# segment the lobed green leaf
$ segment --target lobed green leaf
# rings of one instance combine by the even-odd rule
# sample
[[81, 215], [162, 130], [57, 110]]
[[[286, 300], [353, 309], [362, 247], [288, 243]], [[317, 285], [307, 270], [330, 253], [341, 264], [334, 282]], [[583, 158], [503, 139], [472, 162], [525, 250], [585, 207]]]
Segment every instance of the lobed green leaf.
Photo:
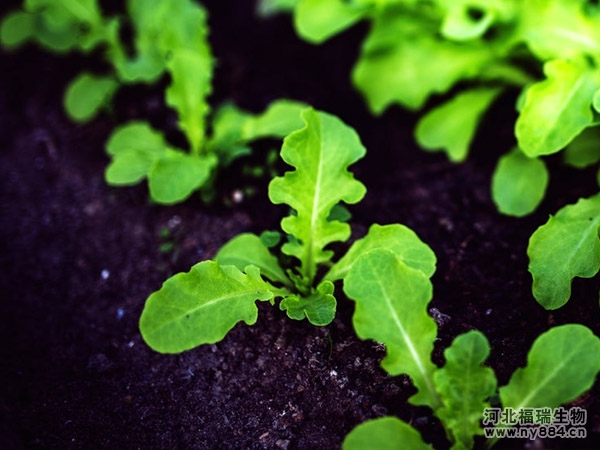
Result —
[[414, 405], [427, 405], [435, 410], [441, 405], [434, 386], [433, 375], [436, 369], [430, 358], [437, 333], [437, 326], [434, 320], [428, 315], [427, 306], [432, 297], [432, 286], [428, 278], [424, 273], [405, 264], [391, 251], [379, 248], [366, 253], [355, 261], [344, 280], [344, 293], [356, 303], [353, 321], [355, 330], [360, 339], [371, 339], [384, 343], [387, 348], [387, 356], [382, 362], [382, 367], [392, 375], [406, 374], [410, 376], [418, 391], [410, 400]]
[[367, 449], [388, 450], [408, 449], [413, 450], [430, 450], [434, 449], [423, 441], [418, 431], [406, 423], [394, 417], [385, 417], [367, 421], [354, 428], [345, 438], [342, 447], [343, 450], [363, 450]]
[[566, 164], [579, 168], [583, 168], [596, 163], [600, 161], [600, 145], [597, 144], [600, 142], [600, 128], [597, 126], [592, 126], [587, 128], [572, 141], [566, 148], [564, 152], [564, 160]]
[[545, 80], [533, 84], [526, 90], [524, 105], [516, 122], [515, 133], [520, 147], [525, 154], [530, 157], [550, 154], [560, 151], [594, 121], [591, 106], [594, 93], [600, 86], [600, 80], [595, 70], [575, 61], [563, 60], [551, 60], [544, 65]]
[[475, 41], [467, 46], [438, 37], [439, 21], [437, 16], [431, 18], [424, 14], [409, 14], [402, 8], [389, 7], [376, 16], [372, 29], [363, 45], [360, 58], [353, 70], [352, 77], [354, 85], [367, 98], [370, 109], [376, 114], [380, 114], [390, 105], [396, 102], [409, 109], [420, 109], [431, 95], [446, 92], [458, 81], [475, 77], [495, 59], [491, 47]]
[[562, 404], [572, 401], [591, 388], [600, 369], [600, 339], [591, 332], [587, 327], [577, 324], [570, 324], [555, 327], [541, 335], [536, 339], [528, 355], [526, 367], [516, 370], [507, 385], [500, 388], [499, 393], [503, 408], [513, 408], [516, 412], [523, 408], [534, 408], [545, 407], [554, 409]]
[[334, 290], [334, 286], [332, 282], [325, 280], [318, 285], [312, 292], [306, 295], [299, 295], [295, 294], [286, 296], [280, 303], [280, 309], [287, 312], [288, 317], [298, 320], [308, 319], [310, 323], [316, 326], [325, 326], [332, 322], [335, 316], [336, 308], [336, 300], [333, 294]]
[[160, 290], [156, 291], [148, 298], [140, 320], [140, 330], [145, 341], [153, 349], [162, 353], [178, 353], [203, 344], [219, 342], [240, 320], [249, 325], [256, 323], [258, 310], [255, 304], [256, 300], [265, 301], [272, 300], [274, 296], [272, 287], [261, 279], [259, 269], [249, 265], [244, 273], [233, 266], [221, 266], [215, 261], [204, 261], [192, 267], [189, 272], [177, 274], [166, 281]]
[[302, 117], [307, 126], [292, 133], [285, 138], [281, 152], [283, 160], [296, 169], [272, 180], [269, 186], [269, 197], [274, 204], [287, 204], [295, 211], [295, 215], [284, 218], [281, 223], [283, 230], [294, 237], [282, 247], [283, 252], [300, 259], [302, 276], [310, 286], [315, 277], [318, 264], [328, 261], [331, 257], [331, 252], [323, 249], [332, 242], [347, 240], [350, 234], [349, 225], [343, 222], [327, 220], [333, 207], [342, 201], [349, 204], [358, 202], [365, 195], [365, 187], [348, 172], [347, 167], [365, 155], [365, 150], [356, 132], [335, 117], [325, 113], [309, 109], [303, 112]]
[[245, 141], [249, 141], [267, 137], [272, 137], [283, 138], [292, 132], [301, 129], [305, 124], [300, 114], [309, 106], [304, 103], [291, 100], [284, 99], [282, 100], [277, 100], [268, 105], [264, 112], [255, 116], [248, 116], [243, 125], [241, 139]]
[[488, 399], [495, 394], [496, 386], [496, 378], [493, 370], [482, 365], [489, 355], [490, 349], [489, 344], [484, 335], [477, 331], [471, 331], [457, 337], [445, 351], [446, 362], [445, 366], [434, 373], [434, 380], [436, 389], [440, 397], [442, 406], [434, 413], [439, 417], [450, 436], [453, 443], [452, 450], [473, 448], [474, 441], [473, 436], [483, 434], [480, 424], [483, 417], [484, 408], [489, 407]]
[[571, 283], [574, 277], [590, 278], [596, 274], [600, 268], [600, 241], [598, 236], [600, 227], [600, 193], [588, 199], [581, 199], [575, 204], [569, 205], [564, 207], [544, 225], [538, 228], [530, 238], [528, 249], [529, 263], [529, 270], [533, 277], [533, 294], [537, 301], [546, 309], [555, 309], [561, 307], [568, 301], [571, 291]]
[[407, 266], [420, 271], [427, 277], [431, 277], [435, 271], [436, 265], [436, 259], [435, 255], [428, 245], [421, 241], [414, 231], [402, 224], [383, 225], [373, 224], [370, 228], [366, 236], [356, 241], [342, 258], [334, 264], [324, 278], [334, 281], [344, 278], [356, 260], [369, 251], [380, 248], [389, 250]]
[[543, 200], [549, 180], [549, 173], [543, 160], [536, 158], [529, 158], [516, 148], [499, 159], [492, 180], [492, 197], [499, 211], [504, 214], [521, 217], [533, 212]]

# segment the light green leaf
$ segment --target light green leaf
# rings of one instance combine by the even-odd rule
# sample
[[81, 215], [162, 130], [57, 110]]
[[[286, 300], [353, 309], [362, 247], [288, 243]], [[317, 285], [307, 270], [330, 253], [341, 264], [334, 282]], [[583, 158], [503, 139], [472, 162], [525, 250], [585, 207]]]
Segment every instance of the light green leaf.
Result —
[[436, 369], [430, 358], [437, 333], [437, 326], [434, 320], [428, 315], [427, 306], [432, 297], [432, 284], [424, 273], [405, 264], [393, 253], [384, 249], [375, 249], [366, 253], [356, 260], [344, 280], [344, 291], [348, 297], [356, 302], [353, 322], [356, 333], [362, 339], [371, 339], [384, 343], [387, 349], [387, 356], [382, 362], [382, 367], [392, 375], [406, 374], [410, 376], [418, 392], [410, 398], [411, 403], [418, 405], [427, 405], [435, 410], [441, 405], [433, 384], [433, 374]]
[[166, 152], [166, 144], [161, 133], [154, 130], [145, 122], [132, 122], [115, 130], [107, 142], [106, 149], [112, 160], [106, 171], [105, 176], [108, 183], [112, 185], [130, 185], [138, 183], [146, 177], [155, 161]]
[[220, 165], [226, 167], [239, 157], [250, 154], [252, 149], [242, 142], [242, 132], [244, 125], [251, 115], [232, 104], [227, 103], [217, 108], [212, 119], [212, 134], [206, 144], [206, 148], [209, 153], [217, 153]]
[[530, 238], [528, 249], [529, 263], [529, 270], [533, 277], [533, 294], [537, 301], [546, 309], [557, 309], [567, 302], [571, 293], [571, 283], [574, 277], [590, 278], [596, 274], [600, 268], [600, 242], [599, 238], [600, 218], [600, 193], [588, 199], [581, 199], [575, 204], [569, 205], [564, 207], [544, 225], [538, 228]]
[[600, 369], [600, 339], [591, 332], [587, 327], [577, 324], [568, 324], [553, 328], [538, 337], [534, 343], [528, 355], [526, 367], [517, 369], [513, 374], [508, 384], [500, 388], [499, 393], [503, 408], [513, 408], [516, 412], [523, 408], [534, 408], [545, 407], [554, 409], [577, 398], [591, 388]]
[[167, 149], [165, 153], [156, 160], [148, 172], [148, 184], [152, 199], [161, 204], [172, 204], [183, 201], [189, 197], [194, 191], [206, 183], [217, 164], [216, 155], [199, 156], [191, 155], [175, 150]]
[[274, 282], [279, 282], [286, 286], [291, 287], [291, 282], [279, 264], [277, 259], [262, 242], [260, 237], [250, 233], [243, 233], [233, 238], [222, 247], [214, 259], [222, 265], [233, 265], [243, 271], [249, 264], [258, 267], [262, 275]]
[[529, 214], [535, 210], [544, 198], [549, 179], [549, 173], [543, 160], [536, 158], [529, 158], [517, 148], [500, 158], [493, 175], [492, 184], [492, 197], [499, 211], [504, 214], [519, 217]]
[[325, 326], [332, 322], [335, 316], [336, 306], [336, 300], [333, 295], [334, 289], [333, 283], [329, 281], [324, 281], [319, 284], [315, 290], [308, 295], [291, 295], [284, 298], [280, 304], [280, 309], [286, 312], [289, 317], [296, 320], [308, 319], [310, 323], [316, 326]]
[[400, 224], [384, 225], [372, 224], [366, 236], [356, 241], [342, 258], [330, 269], [325, 278], [334, 281], [344, 278], [356, 260], [369, 251], [375, 249], [382, 248], [390, 251], [405, 264], [409, 267], [423, 272], [426, 277], [431, 277], [435, 271], [436, 265], [436, 257], [432, 250], [409, 228]]
[[597, 126], [593, 126], [585, 129], [582, 133], [575, 137], [573, 141], [568, 145], [564, 152], [564, 160], [566, 164], [579, 168], [583, 168], [596, 163], [600, 160], [600, 128]]
[[467, 156], [470, 146], [483, 115], [502, 90], [498, 88], [478, 88], [461, 92], [447, 102], [433, 109], [420, 119], [415, 130], [415, 136], [420, 146], [427, 150], [444, 150], [452, 161], [458, 162], [464, 160]]
[[520, 3], [519, 20], [516, 32], [538, 59], [543, 60], [558, 58], [570, 59], [579, 57], [583, 54], [596, 55], [600, 54], [600, 19], [598, 14], [586, 14], [584, 5], [582, 1], [546, 0], [529, 0]]
[[140, 330], [145, 341], [153, 349], [162, 353], [178, 353], [203, 344], [219, 342], [240, 320], [251, 326], [256, 322], [258, 310], [255, 304], [256, 300], [266, 301], [272, 299], [274, 295], [270, 285], [261, 279], [258, 268], [250, 266], [246, 269], [246, 275], [233, 266], [221, 266], [215, 261], [205, 261], [195, 265], [188, 273], [180, 273], [167, 280], [162, 287], [148, 298], [140, 320]]
[[[496, 8], [502, 4], [499, 2], [464, 0], [443, 0], [440, 2], [444, 7], [446, 11], [441, 28], [442, 35], [450, 40], [465, 41], [482, 37], [494, 22], [499, 12]], [[511, 2], [504, 1], [504, 5], [509, 5]], [[477, 16], [473, 15], [476, 10]]]
[[34, 18], [31, 14], [21, 11], [15, 11], [4, 17], [0, 26], [0, 42], [4, 48], [14, 49], [20, 46], [34, 35]]
[[172, 83], [166, 90], [166, 103], [177, 110], [179, 127], [185, 132], [193, 153], [199, 152], [203, 144], [206, 124], [206, 117], [210, 109], [207, 98], [212, 89], [212, 59], [210, 54], [184, 50], [177, 50], [166, 65], [172, 77]]
[[364, 15], [366, 11], [348, 2], [341, 0], [300, 0], [295, 10], [294, 22], [297, 33], [304, 39], [310, 42], [317, 44], [322, 43], [332, 36], [348, 28], [361, 19]]
[[490, 350], [488, 342], [484, 335], [477, 331], [471, 331], [457, 337], [445, 351], [446, 365], [434, 373], [435, 385], [443, 406], [434, 412], [440, 419], [451, 436], [451, 440], [454, 444], [452, 449], [473, 449], [474, 441], [473, 436], [483, 434], [480, 424], [483, 417], [483, 409], [489, 406], [488, 400], [496, 391], [496, 378], [493, 370], [482, 365], [489, 355]]
[[85, 72], [71, 82], [65, 94], [64, 102], [66, 110], [71, 119], [78, 122], [83, 122], [91, 120], [98, 112], [100, 108], [109, 103], [114, 93], [119, 86], [117, 81], [111, 77], [101, 77]]
[[283, 252], [299, 259], [301, 263], [301, 273], [310, 286], [316, 274], [317, 265], [331, 259], [331, 252], [323, 249], [332, 242], [347, 240], [350, 234], [349, 225], [343, 222], [327, 220], [332, 208], [342, 201], [349, 204], [357, 203], [365, 194], [365, 187], [348, 172], [347, 167], [365, 155], [365, 150], [356, 132], [335, 117], [325, 113], [309, 109], [303, 112], [302, 116], [307, 126], [292, 133], [285, 138], [281, 152], [283, 160], [296, 169], [272, 180], [269, 186], [269, 197], [274, 204], [287, 204], [297, 213], [283, 219], [281, 223], [283, 230], [296, 238], [283, 245]]
[[525, 103], [516, 123], [515, 132], [520, 147], [526, 155], [530, 157], [551, 154], [559, 151], [571, 142], [574, 138], [593, 122], [593, 117], [591, 106], [594, 93], [600, 86], [600, 81], [595, 69], [590, 69], [577, 62], [564, 60], [554, 60], [548, 62], [543, 66], [546, 79], [530, 86], [526, 92]]
[[423, 441], [418, 431], [404, 422], [394, 417], [383, 417], [365, 422], [354, 428], [345, 438], [342, 447], [343, 450], [365, 450], [369, 449], [386, 450], [397, 450], [401, 449], [420, 450], [432, 450], [434, 449]]
[[286, 12], [292, 12], [300, 0], [259, 0], [257, 4], [257, 12], [259, 16], [264, 17], [269, 17], [276, 14]]
[[283, 138], [292, 132], [298, 130], [305, 125], [300, 113], [308, 107], [305, 103], [284, 99], [272, 102], [262, 114], [248, 117], [243, 126], [242, 135], [242, 140], [248, 141], [268, 137], [274, 137]]
[[408, 14], [402, 9], [388, 8], [376, 16], [372, 30], [363, 45], [360, 58], [353, 71], [352, 77], [354, 85], [365, 95], [372, 113], [380, 114], [390, 105], [396, 102], [409, 109], [420, 109], [431, 95], [447, 92], [457, 81], [476, 77], [494, 58], [491, 47], [478, 42], [473, 42], [467, 46], [445, 40], [438, 35], [439, 24], [437, 19], [429, 20], [425, 14], [419, 15]]

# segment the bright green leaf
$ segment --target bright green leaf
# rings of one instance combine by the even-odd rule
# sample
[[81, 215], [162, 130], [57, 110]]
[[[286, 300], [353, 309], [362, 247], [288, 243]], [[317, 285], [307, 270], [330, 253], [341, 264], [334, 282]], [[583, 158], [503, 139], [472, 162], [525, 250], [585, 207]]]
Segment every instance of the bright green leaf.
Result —
[[444, 367], [435, 372], [434, 379], [436, 388], [443, 405], [435, 412], [451, 435], [454, 449], [472, 449], [474, 443], [473, 436], [483, 434], [480, 424], [483, 417], [483, 409], [489, 406], [488, 399], [495, 393], [496, 385], [496, 378], [493, 370], [482, 365], [489, 355], [490, 349], [489, 344], [484, 335], [477, 331], [471, 331], [457, 337], [445, 351], [446, 363]]
[[79, 122], [84, 122], [90, 120], [96, 115], [100, 108], [109, 102], [118, 87], [118, 83], [113, 77], [98, 77], [86, 72], [81, 74], [74, 80], [71, 83], [66, 91], [64, 101], [66, 110], [72, 120]]
[[385, 417], [367, 421], [354, 428], [346, 437], [342, 446], [342, 450], [365, 450], [369, 449], [378, 450], [397, 450], [401, 449], [418, 450], [433, 450], [432, 447], [424, 443], [418, 431], [404, 422], [394, 417]]
[[156, 160], [148, 172], [148, 184], [152, 199], [161, 204], [172, 204], [183, 201], [189, 197], [194, 191], [206, 183], [217, 164], [216, 155], [200, 156], [189, 155], [180, 151], [167, 149], [165, 153]]
[[573, 141], [568, 145], [564, 152], [564, 160], [566, 164], [579, 168], [583, 168], [596, 163], [600, 160], [600, 128], [597, 126], [593, 126], [585, 129], [582, 133], [575, 137]]
[[387, 356], [382, 362], [382, 367], [392, 375], [408, 374], [419, 391], [409, 399], [414, 405], [428, 405], [434, 410], [441, 406], [433, 383], [433, 374], [436, 369], [430, 358], [437, 333], [437, 326], [434, 320], [428, 315], [427, 306], [432, 297], [432, 284], [424, 273], [405, 264], [392, 252], [379, 248], [366, 253], [355, 261], [344, 280], [344, 291], [348, 297], [356, 302], [353, 322], [356, 333], [362, 339], [371, 339], [384, 343], [387, 349]]
[[34, 33], [34, 19], [31, 14], [21, 11], [16, 11], [4, 17], [0, 26], [0, 42], [3, 47], [10, 49], [16, 48], [32, 37]]
[[500, 158], [493, 175], [492, 184], [492, 197], [499, 211], [505, 214], [518, 217], [524, 216], [534, 211], [543, 199], [545, 194], [549, 179], [549, 174], [544, 162], [538, 158], [528, 158], [517, 148]]
[[433, 109], [420, 119], [415, 130], [415, 136], [420, 146], [427, 150], [436, 150], [443, 149], [451, 160], [457, 162], [462, 161], [466, 158], [471, 143], [483, 115], [502, 90], [498, 88], [478, 88], [459, 93], [449, 101]]
[[263, 113], [255, 116], [248, 117], [243, 126], [242, 135], [243, 140], [248, 141], [268, 137], [274, 137], [283, 138], [292, 132], [305, 126], [300, 113], [308, 107], [305, 103], [285, 99], [275, 101], [270, 104]]
[[257, 309], [255, 300], [267, 301], [272, 299], [274, 295], [269, 284], [263, 281], [257, 268], [250, 266], [246, 269], [246, 275], [233, 266], [221, 266], [215, 261], [204, 261], [194, 266], [189, 272], [177, 274], [166, 281], [160, 290], [155, 292], [148, 298], [140, 320], [140, 329], [145, 342], [155, 350], [162, 353], [178, 353], [203, 344], [219, 342], [240, 320], [251, 326], [257, 321]]
[[495, 58], [490, 47], [478, 42], [466, 46], [442, 39], [438, 34], [438, 20], [428, 20], [426, 15], [417, 15], [405, 13], [403, 9], [390, 8], [377, 15], [372, 30], [363, 45], [360, 58], [353, 71], [352, 77], [354, 85], [364, 94], [373, 113], [380, 114], [391, 104], [397, 102], [410, 109], [420, 109], [431, 95], [446, 92], [458, 81], [475, 77]]
[[280, 304], [280, 309], [287, 312], [288, 317], [298, 320], [308, 319], [310, 323], [316, 326], [322, 326], [327, 325], [332, 322], [335, 316], [336, 306], [336, 300], [333, 295], [334, 289], [333, 283], [329, 281], [323, 281], [310, 295], [291, 295], [284, 298]]
[[523, 408], [535, 408], [546, 407], [552, 409], [576, 399], [582, 394], [591, 388], [600, 369], [600, 339], [591, 332], [587, 327], [577, 324], [568, 324], [553, 328], [538, 337], [534, 343], [528, 355], [526, 367], [518, 369], [514, 372], [508, 384], [500, 388], [499, 393], [503, 408], [513, 408], [516, 412]]
[[599, 238], [600, 218], [600, 193], [588, 199], [581, 199], [575, 204], [569, 205], [564, 207], [544, 225], [538, 228], [530, 238], [528, 249], [529, 263], [529, 270], [533, 277], [533, 294], [537, 301], [546, 309], [555, 309], [560, 307], [568, 301], [571, 293], [571, 282], [574, 277], [590, 278], [596, 274], [600, 268], [600, 242]]
[[280, 266], [277, 259], [262, 242], [260, 237], [250, 233], [243, 233], [233, 238], [222, 247], [214, 259], [222, 265], [233, 265], [243, 271], [249, 264], [258, 267], [263, 276], [274, 282], [278, 282], [290, 287], [290, 280]]
[[146, 177], [155, 161], [166, 152], [166, 144], [162, 134], [152, 129], [146, 122], [132, 122], [115, 130], [107, 142], [106, 149], [112, 160], [106, 171], [105, 178], [110, 185], [130, 185], [138, 183]]
[[356, 241], [342, 258], [330, 269], [325, 278], [334, 281], [344, 278], [356, 260], [369, 251], [374, 249], [381, 248], [389, 250], [405, 264], [409, 267], [423, 272], [425, 276], [431, 277], [435, 271], [436, 263], [435, 255], [428, 245], [421, 241], [414, 231], [401, 224], [383, 225], [374, 224], [370, 228], [366, 236]]
[[301, 37], [306, 40], [313, 43], [321, 43], [336, 34], [348, 28], [361, 19], [365, 15], [365, 10], [342, 0], [300, 0], [295, 10], [294, 21], [296, 30]]
[[573, 61], [561, 60], [548, 61], [544, 66], [545, 79], [530, 86], [526, 92], [525, 103], [517, 120], [515, 130], [519, 145], [525, 154], [530, 157], [551, 154], [559, 151], [569, 144], [574, 138], [593, 122], [593, 116], [591, 106], [594, 93], [600, 86], [600, 81], [595, 69], [591, 69]]
[[206, 144], [207, 151], [218, 155], [220, 165], [226, 167], [239, 157], [250, 154], [252, 149], [242, 142], [242, 133], [244, 125], [251, 115], [249, 113], [238, 108], [234, 105], [228, 103], [217, 108], [212, 119], [212, 134]]
[[311, 285], [316, 273], [317, 265], [331, 259], [331, 252], [323, 249], [332, 242], [347, 240], [350, 234], [349, 224], [328, 220], [329, 213], [334, 206], [342, 201], [350, 205], [361, 200], [365, 193], [365, 188], [346, 168], [365, 155], [365, 150], [356, 132], [334, 116], [310, 109], [304, 111], [302, 116], [307, 126], [292, 133], [285, 138], [281, 153], [283, 160], [296, 169], [272, 180], [269, 186], [269, 197], [274, 204], [287, 204], [297, 213], [283, 219], [281, 223], [283, 230], [296, 238], [283, 246], [284, 253], [297, 257], [301, 263], [301, 274]]
[[172, 84], [167, 88], [166, 95], [167, 103], [178, 111], [179, 127], [184, 131], [190, 143], [193, 152], [198, 152], [201, 148], [204, 140], [205, 126], [205, 120], [210, 108], [207, 100], [212, 88], [212, 59], [210, 55], [184, 50], [177, 50], [169, 60], [167, 67], [172, 77]]

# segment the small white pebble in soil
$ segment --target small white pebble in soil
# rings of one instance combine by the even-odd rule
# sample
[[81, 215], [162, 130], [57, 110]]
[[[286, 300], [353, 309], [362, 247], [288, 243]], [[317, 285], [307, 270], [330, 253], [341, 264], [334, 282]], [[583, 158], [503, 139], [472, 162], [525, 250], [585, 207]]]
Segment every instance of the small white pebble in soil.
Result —
[[237, 189], [233, 191], [231, 195], [233, 203], [238, 204], [242, 203], [244, 199], [244, 194], [241, 190]]
[[107, 280], [110, 276], [110, 271], [106, 269], [103, 269], [101, 272], [101, 277], [103, 280]]
[[490, 316], [491, 315], [493, 310], [490, 308], [491, 309], [487, 309], [485, 312], [486, 317], [487, 316]]
[[180, 216], [176, 215], [175, 214], [168, 222], [168, 228], [172, 230], [181, 224], [181, 220]]
[[129, 348], [133, 348], [135, 344], [133, 341], [129, 341], [127, 344], [127, 345]]
[[117, 319], [117, 320], [121, 320], [124, 316], [125, 315], [125, 311], [123, 307], [122, 309], [121, 307], [117, 309], [117, 315], [116, 313]]

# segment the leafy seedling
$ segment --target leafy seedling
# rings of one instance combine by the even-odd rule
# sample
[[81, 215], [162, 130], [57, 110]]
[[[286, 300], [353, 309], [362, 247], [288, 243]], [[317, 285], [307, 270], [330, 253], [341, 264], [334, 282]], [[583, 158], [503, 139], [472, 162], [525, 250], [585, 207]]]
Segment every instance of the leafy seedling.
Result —
[[533, 212], [545, 196], [548, 174], [541, 157], [559, 152], [571, 145], [580, 146], [578, 142], [586, 131], [596, 126], [600, 92], [600, 33], [600, 10], [595, 2], [563, 0], [536, 0], [532, 1], [502, 0], [415, 1], [393, 0], [301, 0], [282, 2], [263, 0], [274, 9], [292, 11], [297, 33], [307, 41], [319, 44], [361, 21], [367, 20], [372, 24], [352, 73], [352, 80], [356, 88], [363, 94], [372, 113], [379, 115], [395, 103], [411, 110], [428, 109], [416, 126], [415, 137], [422, 148], [432, 151], [444, 150], [452, 161], [463, 161], [468, 155], [472, 142], [487, 111], [506, 92], [521, 92], [517, 103], [518, 115], [514, 130], [517, 147], [500, 160], [495, 172], [492, 189], [493, 199], [502, 213], [519, 217]]
[[[490, 352], [489, 342], [481, 332], [473, 331], [458, 336], [445, 351], [446, 364], [440, 368], [430, 360], [437, 334], [437, 325], [426, 309], [432, 297], [432, 287], [429, 278], [385, 248], [377, 248], [362, 254], [353, 264], [344, 280], [344, 293], [356, 303], [352, 324], [361, 339], [372, 339], [386, 344], [387, 354], [381, 365], [391, 375], [405, 374], [410, 377], [418, 392], [408, 399], [411, 404], [429, 406], [444, 427], [454, 450], [474, 448], [474, 436], [484, 435], [484, 431], [481, 427], [485, 408], [491, 407], [491, 399], [498, 398], [502, 407], [511, 408], [517, 414], [525, 408], [555, 408], [575, 399], [591, 388], [600, 369], [600, 339], [584, 326], [576, 324], [555, 327], [539, 336], [529, 351], [526, 367], [517, 369], [513, 374], [508, 384], [497, 389], [497, 381], [492, 369], [483, 365]], [[344, 450], [361, 450], [365, 448], [392, 449], [432, 449], [422, 439], [415, 428], [395, 417], [386, 417], [368, 421], [355, 428], [346, 438], [343, 445]], [[489, 440], [488, 449], [496, 441]]]
[[373, 225], [366, 236], [356, 241], [342, 258], [333, 261], [334, 252], [328, 249], [331, 243], [346, 242], [351, 236], [350, 226], [342, 220], [347, 218], [343, 205], [355, 204], [365, 196], [365, 187], [348, 171], [348, 167], [364, 156], [365, 150], [356, 132], [332, 115], [307, 108], [302, 114], [304, 127], [291, 133], [285, 138], [281, 151], [282, 160], [295, 169], [271, 180], [269, 187], [269, 197], [272, 203], [287, 205], [292, 212], [280, 222], [285, 236], [282, 243], [280, 233], [269, 232], [260, 236], [249, 233], [240, 234], [224, 245], [213, 260], [200, 262], [188, 272], [178, 274], [166, 281], [161, 288], [148, 298], [140, 320], [140, 330], [147, 344], [158, 352], [178, 353], [200, 345], [220, 341], [240, 320], [249, 325], [256, 323], [258, 312], [256, 301], [268, 301], [273, 305], [280, 298], [279, 307], [292, 319], [308, 319], [313, 325], [327, 325], [334, 319], [336, 306], [334, 282], [345, 278], [360, 255], [372, 249], [386, 247], [413, 269], [419, 278], [431, 276], [435, 269], [435, 255], [410, 229], [401, 225]]

